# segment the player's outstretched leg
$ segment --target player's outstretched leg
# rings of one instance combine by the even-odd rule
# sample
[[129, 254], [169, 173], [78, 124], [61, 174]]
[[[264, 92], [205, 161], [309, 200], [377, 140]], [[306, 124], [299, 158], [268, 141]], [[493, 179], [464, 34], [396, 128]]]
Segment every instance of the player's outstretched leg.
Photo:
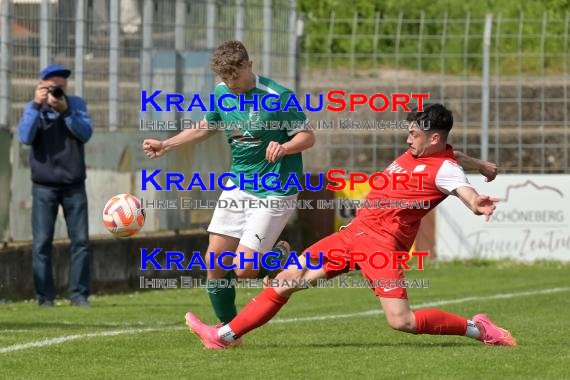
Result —
[[[306, 288], [292, 287], [292, 279], [300, 280], [296, 284], [303, 283], [304, 279], [314, 285], [318, 279], [326, 278], [327, 276], [323, 269], [314, 270], [291, 268], [282, 272], [277, 276], [277, 280], [288, 280], [289, 286], [285, 286], [273, 288], [266, 288], [256, 297], [229, 323], [219, 328], [209, 326], [200, 321], [198, 317], [189, 312], [185, 315], [187, 326], [200, 337], [206, 349], [223, 349], [232, 347], [235, 341], [248, 332], [262, 326], [275, 316], [282, 307], [286, 304], [290, 297], [294, 292]], [[299, 261], [304, 264], [304, 257]], [[313, 265], [319, 264], [314, 261]]]
[[270, 320], [281, 308], [288, 301], [288, 297], [284, 297], [280, 295], [272, 288], [267, 288], [251, 301], [237, 316], [233, 321], [220, 327], [213, 327], [205, 324], [196, 316], [190, 312], [186, 313], [185, 317], [187, 326], [202, 339], [205, 349], [221, 349], [230, 348], [239, 344], [241, 336], [251, 330], [261, 326]]
[[389, 325], [395, 330], [416, 334], [451, 335], [466, 336], [480, 341], [489, 345], [516, 346], [516, 341], [508, 331], [497, 326], [484, 314], [477, 314], [471, 321], [463, 317], [437, 309], [430, 308], [411, 311], [407, 299], [385, 298], [381, 298], [381, 302], [385, 312]]

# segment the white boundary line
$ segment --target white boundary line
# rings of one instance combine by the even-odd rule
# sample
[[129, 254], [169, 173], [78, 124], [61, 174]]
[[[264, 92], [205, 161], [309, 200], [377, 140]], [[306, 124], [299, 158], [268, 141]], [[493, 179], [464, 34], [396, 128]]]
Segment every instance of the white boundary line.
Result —
[[[17, 344], [5, 347], [0, 349], [0, 354], [40, 347], [50, 346], [64, 343], [70, 341], [88, 338], [114, 336], [130, 334], [134, 334], [172, 329], [184, 329], [184, 327], [177, 328], [170, 326], [132, 329], [126, 329], [102, 332], [64, 336], [56, 338], [43, 339], [21, 344]], [[411, 306], [414, 308], [420, 308], [456, 304], [465, 303], [473, 301], [484, 301], [529, 296], [542, 295], [570, 291], [570, 287], [563, 287], [514, 293], [498, 294], [487, 296], [476, 296], [457, 299], [435, 301]], [[382, 310], [372, 310], [363, 312], [346, 314], [338, 314], [309, 317], [282, 319], [276, 319], [271, 321], [271, 323], [291, 323], [309, 321], [316, 321], [367, 316], [374, 315], [380, 315], [384, 313]]]
[[154, 331], [164, 330], [166, 328], [148, 328], [144, 329], [135, 329], [119, 330], [95, 333], [71, 335], [55, 338], [43, 339], [21, 344], [17, 344], [0, 349], [0, 353], [8, 353], [10, 352], [24, 350], [37, 347], [41, 347], [55, 345], [75, 340], [86, 338], [97, 337], [114, 336], [126, 334], [140, 333]]

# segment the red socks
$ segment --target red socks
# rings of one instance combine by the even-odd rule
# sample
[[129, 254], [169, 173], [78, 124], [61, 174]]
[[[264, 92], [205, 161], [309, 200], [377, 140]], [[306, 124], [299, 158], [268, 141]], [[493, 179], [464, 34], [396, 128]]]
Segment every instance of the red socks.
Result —
[[[273, 318], [289, 299], [280, 295], [272, 288], [267, 288], [251, 301], [229, 324], [229, 326], [236, 336], [242, 336], [250, 331], [263, 325]], [[422, 309], [414, 311], [416, 322], [416, 334], [449, 335], [465, 335], [467, 328], [467, 319], [438, 309]]]
[[229, 323], [229, 326], [234, 333], [238, 336], [242, 336], [248, 332], [265, 324], [276, 315], [283, 305], [287, 302], [289, 298], [281, 296], [272, 288], [268, 288], [263, 291], [255, 298]]
[[416, 323], [416, 334], [447, 335], [465, 335], [467, 327], [467, 319], [438, 309], [420, 309], [415, 311], [414, 312]]

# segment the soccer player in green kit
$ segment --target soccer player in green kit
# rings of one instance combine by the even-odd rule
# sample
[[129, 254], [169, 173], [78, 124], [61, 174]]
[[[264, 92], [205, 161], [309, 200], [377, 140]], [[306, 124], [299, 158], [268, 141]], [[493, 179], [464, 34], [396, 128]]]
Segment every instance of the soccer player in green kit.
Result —
[[[292, 91], [267, 78], [255, 75], [246, 49], [240, 41], [226, 41], [216, 49], [211, 61], [211, 68], [223, 81], [216, 86], [214, 92], [216, 100], [224, 94], [237, 95], [237, 99], [225, 98], [222, 103], [226, 109], [236, 106], [236, 110], [225, 112], [215, 105], [215, 111], [207, 113], [199, 128], [185, 130], [173, 137], [163, 141], [148, 139], [144, 140], [143, 149], [149, 158], [158, 158], [182, 145], [198, 143], [215, 133], [218, 129], [208, 129], [208, 122], [237, 122], [241, 127], [231, 130], [223, 129], [230, 147], [232, 156], [231, 173], [237, 176], [242, 172], [245, 179], [252, 180], [255, 172], [260, 177], [271, 172], [279, 174], [279, 179], [284, 184], [290, 173], [296, 173], [299, 179], [304, 174], [301, 152], [313, 146], [316, 140], [311, 128], [306, 128], [307, 118], [305, 114], [293, 107], [287, 112], [282, 111]], [[244, 182], [244, 190], [240, 190], [239, 177], [228, 181], [225, 187], [238, 186], [232, 190], [224, 190], [220, 198], [242, 204], [241, 200], [268, 198], [282, 200], [283, 208], [216, 208], [208, 228], [209, 236], [208, 252], [215, 252], [216, 259], [223, 252], [245, 252], [244, 258], [254, 258], [254, 252], [259, 252], [259, 257], [269, 251], [280, 251], [287, 255], [290, 248], [286, 242], [280, 242], [273, 247], [294, 209], [286, 207], [286, 202], [296, 199], [298, 190], [294, 186], [287, 190], [267, 191], [261, 185], [256, 191], [251, 182]], [[229, 323], [237, 314], [235, 303], [235, 289], [231, 287], [210, 287], [208, 292], [214, 311], [222, 324]], [[245, 103], [245, 111], [239, 112], [239, 94], [244, 94], [245, 100], [252, 100], [255, 93], [260, 101], [267, 94], [277, 95], [280, 104], [279, 111], [272, 112], [264, 110], [261, 106], [255, 111], [252, 104]], [[237, 266], [234, 271], [238, 278], [261, 278], [270, 273], [259, 264], [259, 270], [253, 269], [253, 263], [247, 261], [242, 264], [244, 269], [240, 269], [240, 254], [232, 260]], [[216, 266], [215, 270], [208, 270], [208, 279], [231, 278], [234, 274]], [[279, 122], [288, 127], [279, 129], [255, 127], [257, 121], [269, 126], [271, 122]], [[224, 259], [233, 259], [227, 255]]]

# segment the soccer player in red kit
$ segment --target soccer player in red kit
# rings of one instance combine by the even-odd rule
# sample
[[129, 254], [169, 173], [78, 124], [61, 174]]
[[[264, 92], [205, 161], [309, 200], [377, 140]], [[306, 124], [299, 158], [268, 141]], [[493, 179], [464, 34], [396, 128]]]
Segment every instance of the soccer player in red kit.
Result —
[[[207, 349], [222, 349], [232, 347], [235, 341], [248, 332], [261, 326], [273, 318], [294, 292], [305, 289], [292, 286], [309, 280], [313, 285], [319, 279], [329, 279], [349, 271], [349, 264], [336, 270], [335, 264], [342, 255], [348, 262], [351, 252], [363, 252], [369, 256], [376, 252], [383, 252], [392, 258], [392, 252], [409, 252], [416, 236], [422, 217], [449, 195], [455, 195], [477, 215], [483, 215], [488, 219], [493, 213], [497, 199], [477, 193], [454, 158], [453, 149], [446, 141], [453, 124], [453, 114], [441, 104], [424, 105], [423, 113], [415, 110], [408, 114], [407, 120], [415, 125], [429, 125], [429, 130], [411, 128], [408, 135], [409, 150], [396, 159], [384, 172], [391, 180], [391, 184], [382, 190], [372, 190], [367, 197], [371, 205], [373, 200], [429, 200], [430, 209], [418, 208], [361, 208], [349, 226], [319, 241], [304, 251], [304, 255], [310, 255], [311, 264], [318, 264], [320, 252], [324, 253], [322, 268], [308, 269], [304, 260], [299, 260], [304, 268], [289, 268], [280, 273], [277, 280], [288, 280], [287, 286], [280, 282], [278, 287], [267, 288], [255, 298], [227, 325], [217, 328], [206, 325], [190, 312], [186, 314], [187, 326], [199, 336]], [[374, 280], [387, 279], [386, 283], [396, 286], [373, 288], [379, 298], [389, 324], [393, 329], [414, 334], [455, 335], [471, 337], [489, 345], [515, 346], [516, 342], [509, 332], [497, 326], [484, 314], [475, 315], [471, 320], [437, 309], [420, 309], [412, 311], [409, 306], [406, 289], [398, 286], [404, 278], [402, 265], [388, 265], [383, 269], [376, 269], [384, 265], [384, 258], [376, 254], [377, 262], [359, 262], [358, 267], [365, 278], [376, 284]], [[410, 190], [393, 189], [394, 173], [407, 173], [412, 179], [406, 183]], [[411, 173], [427, 173], [421, 180]]]

